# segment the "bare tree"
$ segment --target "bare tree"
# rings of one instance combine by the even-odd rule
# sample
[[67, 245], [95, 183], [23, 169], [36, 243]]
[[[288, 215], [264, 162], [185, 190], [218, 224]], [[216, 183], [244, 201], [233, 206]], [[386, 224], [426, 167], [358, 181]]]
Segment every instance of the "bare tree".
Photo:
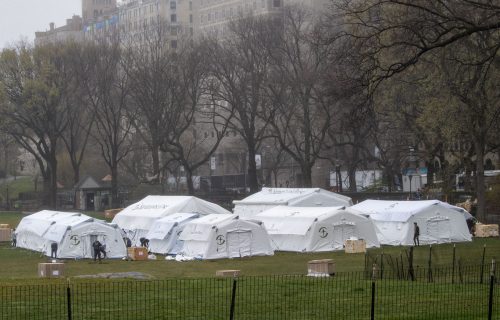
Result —
[[91, 75], [84, 83], [85, 93], [95, 115], [95, 131], [93, 138], [100, 148], [102, 157], [111, 171], [111, 198], [113, 207], [119, 207], [118, 182], [118, 171], [120, 162], [130, 152], [130, 137], [132, 130], [132, 124], [136, 111], [130, 106], [129, 87], [129, 76], [120, 68], [122, 51], [118, 41], [105, 41], [89, 45], [85, 56], [92, 64]]
[[[171, 130], [163, 137], [162, 148], [169, 156], [170, 160], [176, 162], [183, 167], [186, 174], [186, 180], [189, 194], [194, 194], [193, 173], [200, 167], [205, 164], [217, 149], [224, 136], [232, 117], [231, 113], [225, 113], [222, 117], [216, 107], [216, 97], [219, 91], [218, 83], [211, 77], [207, 59], [207, 46], [205, 42], [198, 43], [188, 42], [183, 44], [176, 50], [176, 68], [172, 75], [179, 90], [173, 105], [168, 111]], [[215, 133], [213, 138], [201, 134], [203, 130], [210, 131]]]
[[270, 102], [265, 93], [270, 69], [270, 57], [265, 49], [274, 37], [269, 26], [273, 21], [267, 17], [249, 17], [242, 17], [231, 23], [223, 41], [214, 41], [208, 54], [210, 58], [210, 64], [212, 68], [211, 74], [219, 87], [218, 94], [214, 96], [214, 100], [217, 104], [218, 113], [227, 119], [234, 114], [234, 116], [230, 122], [230, 129], [239, 133], [246, 145], [248, 156], [248, 170], [247, 181], [251, 193], [258, 191], [257, 167], [255, 157], [262, 141], [268, 136], [268, 130], [270, 122], [273, 118], [273, 114]]
[[327, 62], [331, 54], [331, 46], [319, 41], [317, 24], [319, 19], [303, 8], [295, 7], [284, 8], [283, 24], [277, 31], [273, 32], [277, 38], [269, 48], [267, 52], [272, 58], [272, 75], [267, 83], [269, 96], [276, 110], [273, 123], [271, 122], [275, 136], [284, 150], [300, 165], [302, 174], [302, 186], [311, 187], [311, 168], [320, 156], [322, 146], [326, 139], [332, 116], [332, 106], [335, 102], [331, 98], [326, 80], [328, 69]]

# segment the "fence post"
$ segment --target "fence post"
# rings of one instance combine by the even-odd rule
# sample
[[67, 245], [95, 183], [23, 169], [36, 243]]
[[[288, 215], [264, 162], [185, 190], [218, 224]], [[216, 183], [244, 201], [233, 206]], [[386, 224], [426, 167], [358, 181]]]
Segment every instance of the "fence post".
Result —
[[453, 285], [454, 282], [455, 267], [456, 261], [456, 246], [454, 243], [453, 248], [452, 269], [452, 279], [451, 281]]
[[409, 262], [409, 274], [411, 281], [414, 281], [415, 279], [413, 264], [413, 251], [414, 247], [412, 246], [410, 247]]
[[490, 279], [489, 297], [488, 316], [488, 320], [492, 320], [493, 308], [493, 299], [495, 280], [495, 274], [496, 262], [493, 258], [491, 266]]
[[372, 273], [372, 278], [371, 297], [371, 312], [370, 319], [373, 320], [375, 319], [375, 288], [376, 290], [375, 284], [377, 269], [377, 265], [375, 264], [373, 264]]
[[480, 284], [483, 284], [484, 268], [485, 262], [485, 258], [486, 244], [484, 244], [483, 249], [482, 257], [482, 261], [480, 271], [481, 272], [480, 277]]
[[71, 294], [70, 281], [68, 277], [67, 282], [67, 286], [66, 290], [67, 298], [67, 318], [68, 320], [72, 320], [72, 316], [71, 301]]
[[383, 279], [384, 269], [384, 253], [383, 250], [381, 254], [380, 269], [380, 278]]
[[429, 250], [428, 267], [428, 282], [432, 282], [433, 281], [432, 268], [432, 245], [429, 245]]
[[233, 320], [234, 318], [235, 306], [236, 292], [237, 284], [237, 280], [236, 275], [233, 279], [232, 294], [231, 298], [230, 315], [230, 320]]

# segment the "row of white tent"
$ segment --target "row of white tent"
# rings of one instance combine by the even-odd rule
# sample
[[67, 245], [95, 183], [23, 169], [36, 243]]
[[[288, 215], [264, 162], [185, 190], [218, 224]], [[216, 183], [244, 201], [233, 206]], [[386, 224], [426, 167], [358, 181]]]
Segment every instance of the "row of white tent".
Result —
[[420, 240], [421, 244], [467, 241], [472, 240], [465, 221], [472, 216], [464, 210], [439, 201], [388, 201], [368, 200], [353, 206], [350, 198], [320, 189], [305, 189], [265, 188], [260, 192], [240, 201], [235, 201], [234, 214], [217, 205], [191, 196], [149, 196], [117, 213], [111, 225], [81, 214], [43, 211], [24, 218], [17, 229], [19, 246], [38, 251], [50, 256], [50, 242], [59, 242], [58, 256], [66, 258], [90, 258], [92, 254], [91, 244], [96, 239], [107, 245], [108, 257], [122, 257], [127, 254], [122, 238], [129, 237], [136, 246], [141, 237], [148, 238], [151, 252], [165, 254], [176, 254], [203, 259], [231, 258], [258, 255], [272, 255], [274, 250], [304, 252], [333, 251], [342, 249], [346, 240], [352, 238], [364, 239], [369, 247], [377, 247], [381, 244], [398, 245], [413, 245], [413, 222], [417, 222], [420, 228]]

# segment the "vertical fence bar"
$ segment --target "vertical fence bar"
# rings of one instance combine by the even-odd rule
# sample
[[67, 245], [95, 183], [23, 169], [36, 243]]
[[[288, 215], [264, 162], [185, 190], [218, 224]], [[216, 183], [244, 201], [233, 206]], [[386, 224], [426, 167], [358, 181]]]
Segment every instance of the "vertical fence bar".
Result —
[[428, 282], [432, 282], [433, 281], [432, 268], [432, 245], [429, 245], [429, 249], [428, 266]]
[[451, 283], [454, 284], [455, 267], [456, 261], [455, 263], [456, 259], [456, 246], [454, 243], [453, 247], [452, 264], [452, 270]]
[[235, 277], [234, 276], [233, 281], [232, 292], [230, 310], [230, 320], [232, 320], [234, 319], [235, 305], [236, 296], [237, 282], [237, 278]]
[[490, 279], [489, 297], [488, 314], [488, 320], [492, 320], [493, 310], [493, 299], [495, 280], [495, 275], [496, 263], [494, 259], [493, 258], [491, 266]]
[[67, 284], [66, 292], [67, 300], [67, 318], [68, 320], [72, 320], [72, 316], [71, 299], [71, 291], [69, 279], [68, 277]]
[[484, 244], [483, 249], [482, 258], [480, 274], [480, 284], [483, 284], [483, 278], [484, 270], [485, 260], [486, 244]]
[[375, 292], [376, 294], [375, 288], [376, 290], [375, 284], [377, 269], [376, 264], [373, 265], [372, 273], [372, 277], [371, 294], [371, 308], [370, 319], [373, 320], [375, 319]]
[[411, 281], [414, 281], [415, 279], [413, 264], [413, 253], [414, 247], [412, 246], [410, 247], [409, 260], [409, 270], [408, 270]]
[[384, 269], [384, 253], [383, 250], [381, 254], [380, 267], [380, 279], [383, 279]]

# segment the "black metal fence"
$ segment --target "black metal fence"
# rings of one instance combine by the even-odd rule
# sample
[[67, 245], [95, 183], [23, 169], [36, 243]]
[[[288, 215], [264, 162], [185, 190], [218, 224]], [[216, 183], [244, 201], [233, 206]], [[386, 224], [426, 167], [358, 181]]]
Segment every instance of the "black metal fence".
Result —
[[[270, 276], [227, 278], [156, 280], [152, 281], [111, 281], [107, 280], [87, 282], [81, 280], [61, 283], [33, 285], [0, 285], [0, 319], [223, 319], [464, 319], [500, 319], [500, 284], [498, 280], [499, 273], [492, 265], [484, 266], [468, 266], [463, 274], [467, 281], [452, 281], [452, 268], [436, 268], [431, 271], [422, 269], [415, 272], [414, 280], [388, 276], [380, 280], [380, 269], [377, 265], [370, 276], [366, 272], [337, 274], [333, 277], [281, 276]], [[486, 269], [487, 276], [481, 281], [480, 273]], [[433, 275], [430, 280], [429, 273]]]

